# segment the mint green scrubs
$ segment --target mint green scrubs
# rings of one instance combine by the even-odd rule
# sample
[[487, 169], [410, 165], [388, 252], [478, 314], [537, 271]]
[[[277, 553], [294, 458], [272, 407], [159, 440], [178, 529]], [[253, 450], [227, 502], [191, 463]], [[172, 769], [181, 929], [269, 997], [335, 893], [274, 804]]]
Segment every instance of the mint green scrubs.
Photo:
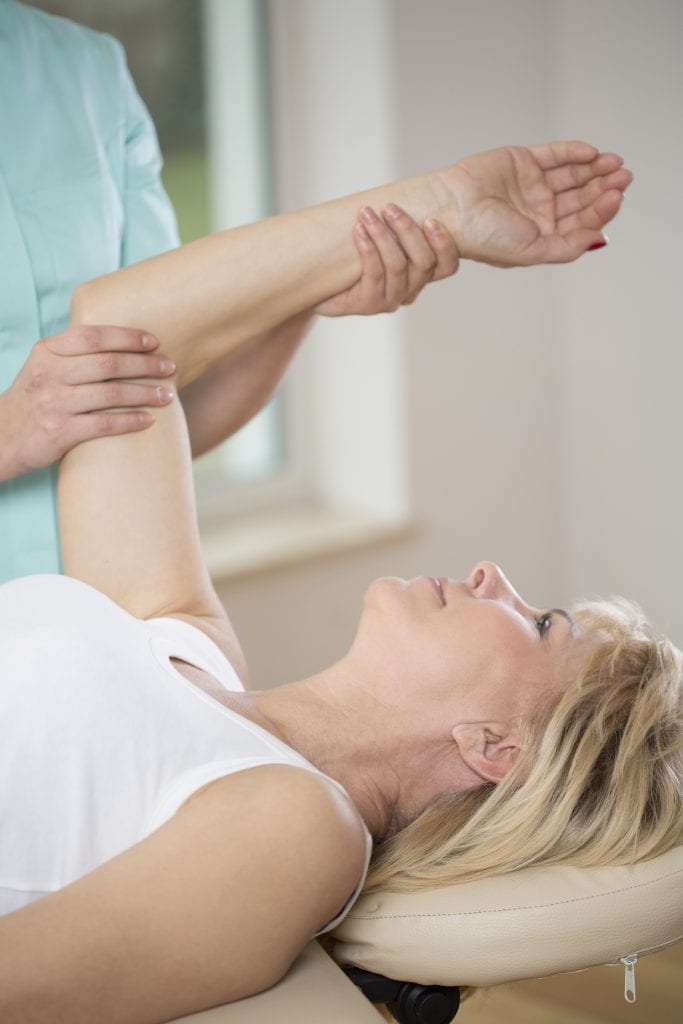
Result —
[[[174, 213], [160, 182], [161, 160], [154, 126], [129, 76], [122, 47], [115, 39], [10, 0], [0, 0], [0, 393], [9, 388], [37, 340], [67, 328], [71, 293], [78, 283], [163, 251], [178, 243]], [[0, 483], [0, 581], [31, 573], [61, 572], [56, 503], [56, 467]]]

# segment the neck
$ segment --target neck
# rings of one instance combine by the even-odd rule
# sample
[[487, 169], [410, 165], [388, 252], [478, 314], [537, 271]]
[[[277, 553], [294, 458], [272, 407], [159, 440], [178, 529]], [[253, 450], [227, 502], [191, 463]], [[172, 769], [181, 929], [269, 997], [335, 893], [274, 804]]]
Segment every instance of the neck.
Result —
[[376, 843], [403, 827], [439, 796], [472, 786], [463, 777], [464, 766], [443, 715], [437, 712], [431, 721], [426, 713], [416, 718], [414, 711], [403, 712], [379, 694], [371, 679], [364, 679], [358, 665], [346, 658], [324, 671], [306, 679], [265, 691], [249, 692], [244, 695], [245, 707], [256, 713], [259, 723], [325, 773], [345, 787]]
[[383, 763], [376, 733], [363, 713], [363, 708], [344, 698], [348, 692], [343, 683], [345, 676], [343, 663], [308, 678], [265, 691], [249, 692], [245, 696], [263, 720], [262, 724], [278, 738], [303, 756], [322, 772], [338, 781], [347, 791], [375, 841], [379, 841], [398, 827], [397, 812], [400, 788], [391, 768]]

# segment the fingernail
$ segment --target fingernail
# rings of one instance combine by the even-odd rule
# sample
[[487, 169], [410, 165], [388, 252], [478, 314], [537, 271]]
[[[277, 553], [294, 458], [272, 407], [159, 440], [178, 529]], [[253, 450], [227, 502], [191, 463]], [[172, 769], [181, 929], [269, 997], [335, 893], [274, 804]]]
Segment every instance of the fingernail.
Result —
[[156, 339], [152, 336], [148, 334], [144, 334], [141, 339], [142, 346], [145, 348], [149, 348], [153, 347], [156, 343]]
[[589, 247], [587, 251], [593, 251], [601, 248], [607, 246], [607, 241], [601, 241], [595, 243]]
[[169, 373], [174, 372], [176, 368], [176, 364], [166, 359], [162, 359], [159, 365], [161, 373]]
[[171, 401], [174, 397], [174, 392], [169, 389], [161, 387], [157, 387], [156, 392], [157, 400], [161, 402], [166, 402]]
[[377, 222], [378, 218], [374, 211], [369, 207], [363, 207], [360, 212], [361, 217], [366, 224], [371, 225]]
[[356, 233], [364, 244], [370, 244], [371, 240], [369, 235], [364, 226], [359, 221], [355, 225], [355, 231]]
[[432, 219], [427, 219], [424, 224], [425, 230], [430, 234], [436, 237], [441, 236], [443, 232], [441, 227], [439, 223]]
[[388, 204], [384, 209], [384, 211], [389, 218], [393, 219], [397, 219], [402, 215], [402, 210], [394, 204]]

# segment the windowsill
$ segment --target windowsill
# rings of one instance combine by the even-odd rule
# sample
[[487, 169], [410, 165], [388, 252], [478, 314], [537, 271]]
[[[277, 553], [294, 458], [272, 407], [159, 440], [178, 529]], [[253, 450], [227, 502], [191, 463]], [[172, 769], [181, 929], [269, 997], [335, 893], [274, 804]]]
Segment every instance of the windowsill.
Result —
[[366, 512], [351, 511], [313, 505], [298, 505], [272, 512], [255, 515], [250, 518], [202, 528], [202, 547], [212, 577], [215, 582], [300, 563], [304, 561], [409, 536], [415, 527], [410, 520], [398, 521], [384, 519]]

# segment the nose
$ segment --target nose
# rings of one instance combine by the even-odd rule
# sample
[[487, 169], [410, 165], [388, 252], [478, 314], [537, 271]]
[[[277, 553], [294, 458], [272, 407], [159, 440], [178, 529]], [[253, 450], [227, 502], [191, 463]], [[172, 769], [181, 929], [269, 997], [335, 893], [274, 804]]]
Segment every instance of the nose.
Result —
[[480, 562], [472, 570], [466, 582], [468, 588], [473, 596], [480, 598], [504, 600], [512, 604], [516, 607], [525, 608], [526, 606], [499, 566], [492, 562]]

